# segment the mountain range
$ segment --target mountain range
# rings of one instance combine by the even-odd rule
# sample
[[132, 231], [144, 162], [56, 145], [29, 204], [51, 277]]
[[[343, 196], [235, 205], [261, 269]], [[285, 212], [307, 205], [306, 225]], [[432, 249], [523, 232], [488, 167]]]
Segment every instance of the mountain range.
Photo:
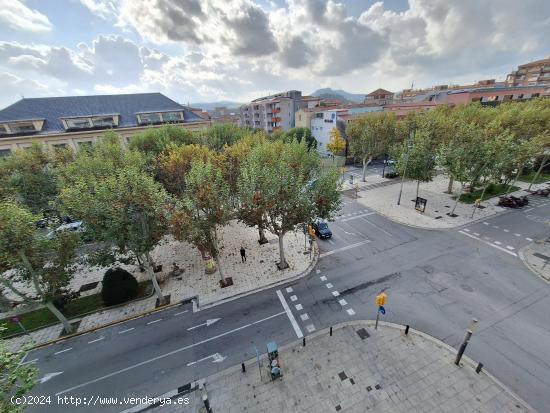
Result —
[[321, 88], [310, 94], [316, 97], [331, 99], [337, 99], [341, 100], [345, 103], [362, 103], [365, 97], [365, 94], [356, 94], [352, 93], [342, 90], [336, 90], [329, 88]]

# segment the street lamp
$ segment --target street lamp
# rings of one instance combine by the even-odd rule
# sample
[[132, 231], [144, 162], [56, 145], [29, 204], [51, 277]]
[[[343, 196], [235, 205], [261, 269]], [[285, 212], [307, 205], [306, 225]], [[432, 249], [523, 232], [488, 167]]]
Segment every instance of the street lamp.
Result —
[[400, 204], [405, 177], [406, 173], [409, 159], [410, 151], [413, 145], [413, 142], [415, 134], [415, 129], [412, 129], [410, 137], [407, 142], [407, 149], [405, 166], [401, 182], [397, 205], [401, 205]]

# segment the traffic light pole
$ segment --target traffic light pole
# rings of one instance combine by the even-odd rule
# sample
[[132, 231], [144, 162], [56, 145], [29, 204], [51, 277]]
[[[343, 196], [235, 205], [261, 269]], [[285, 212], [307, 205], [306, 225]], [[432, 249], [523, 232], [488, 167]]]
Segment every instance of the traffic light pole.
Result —
[[378, 323], [379, 321], [379, 317], [380, 311], [378, 308], [376, 319], [375, 326], [375, 330], [377, 330]]

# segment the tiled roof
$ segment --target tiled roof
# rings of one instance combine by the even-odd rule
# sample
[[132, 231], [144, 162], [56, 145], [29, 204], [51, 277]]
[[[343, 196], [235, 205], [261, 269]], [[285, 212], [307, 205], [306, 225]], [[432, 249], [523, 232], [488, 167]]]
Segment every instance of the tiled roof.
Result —
[[134, 94], [53, 97], [37, 98], [24, 98], [0, 111], [0, 122], [34, 119], [46, 119], [40, 135], [65, 132], [61, 118], [84, 116], [120, 114], [119, 128], [139, 126], [137, 120], [136, 113], [142, 112], [179, 111], [184, 111], [184, 123], [204, 120], [186, 108], [160, 93], [142, 93]]
[[381, 88], [378, 89], [368, 94], [367, 95], [367, 96], [382, 95], [389, 95], [393, 94], [392, 92], [385, 90]]

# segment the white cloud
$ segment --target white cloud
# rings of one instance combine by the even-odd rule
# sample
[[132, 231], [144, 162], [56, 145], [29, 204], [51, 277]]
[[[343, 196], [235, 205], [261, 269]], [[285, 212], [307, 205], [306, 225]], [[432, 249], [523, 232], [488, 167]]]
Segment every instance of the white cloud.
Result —
[[47, 32], [51, 31], [53, 27], [47, 16], [36, 10], [28, 8], [21, 0], [0, 0], [0, 22], [13, 29], [22, 31], [35, 32]]
[[110, 0], [80, 0], [83, 6], [84, 6], [93, 14], [103, 19], [107, 20], [111, 19], [115, 19], [118, 13], [118, 9], [116, 3]]

